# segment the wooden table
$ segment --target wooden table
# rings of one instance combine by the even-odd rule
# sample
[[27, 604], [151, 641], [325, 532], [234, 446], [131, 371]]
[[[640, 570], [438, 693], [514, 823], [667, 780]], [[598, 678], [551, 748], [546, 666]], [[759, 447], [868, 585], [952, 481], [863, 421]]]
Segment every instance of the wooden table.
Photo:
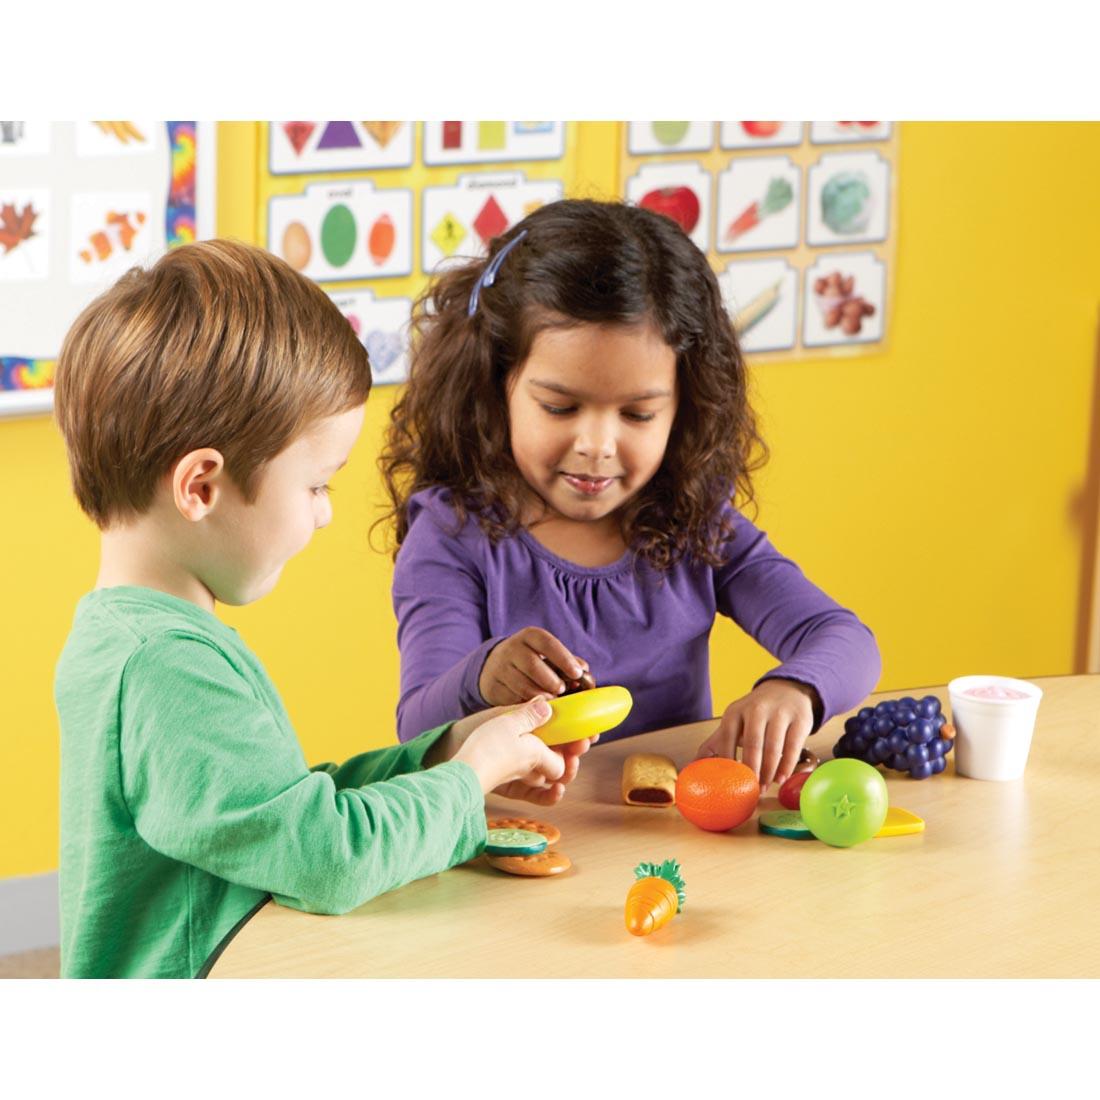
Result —
[[[914, 811], [928, 822], [924, 834], [873, 840], [841, 850], [816, 841], [790, 841], [759, 834], [755, 818], [727, 835], [700, 832], [672, 809], [629, 808], [620, 802], [621, 763], [633, 751], [665, 752], [683, 766], [715, 723], [699, 723], [599, 746], [588, 755], [562, 803], [540, 815], [560, 828], [573, 869], [555, 878], [525, 879], [494, 872], [483, 859], [408, 885], [339, 918], [306, 914], [268, 902], [235, 936], [212, 968], [211, 977], [944, 977], [1100, 977], [1100, 675], [1036, 679], [1044, 691], [1026, 776], [1012, 783], [984, 782], [958, 777], [953, 768], [922, 782], [887, 772], [891, 803]], [[653, 936], [638, 940], [625, 932], [622, 907], [638, 861], [678, 858], [687, 884], [687, 910]], [[819, 755], [828, 754], [842, 730], [837, 718], [807, 742]], [[491, 810], [515, 813], [521, 804], [490, 798]], [[946, 702], [946, 688], [908, 691], [910, 695], [936, 694]], [[760, 809], [779, 808], [773, 790]]]

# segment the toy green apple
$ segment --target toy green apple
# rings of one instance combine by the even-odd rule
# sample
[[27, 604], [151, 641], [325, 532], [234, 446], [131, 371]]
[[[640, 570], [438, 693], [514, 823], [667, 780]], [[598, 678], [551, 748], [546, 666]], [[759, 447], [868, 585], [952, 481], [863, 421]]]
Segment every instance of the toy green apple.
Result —
[[802, 788], [799, 801], [801, 815], [806, 824], [817, 838], [832, 846], [849, 847], [868, 839], [877, 833], [885, 821], [889, 806], [887, 786], [880, 772], [869, 764], [849, 757], [826, 762], [811, 773]]
[[664, 187], [647, 192], [639, 201], [638, 205], [644, 208], [668, 217], [675, 222], [688, 234], [692, 232], [699, 220], [701, 208], [698, 196], [689, 186]]

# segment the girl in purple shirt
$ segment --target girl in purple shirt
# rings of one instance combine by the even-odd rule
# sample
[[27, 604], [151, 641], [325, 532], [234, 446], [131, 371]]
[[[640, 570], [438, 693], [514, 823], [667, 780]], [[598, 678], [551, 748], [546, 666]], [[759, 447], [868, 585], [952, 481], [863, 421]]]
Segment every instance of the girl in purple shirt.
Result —
[[398, 735], [405, 741], [427, 728], [491, 705], [510, 705], [542, 693], [558, 694], [587, 670], [599, 684], [623, 684], [635, 698], [632, 713], [606, 740], [711, 717], [708, 640], [716, 612], [729, 616], [780, 661], [746, 695], [726, 706], [719, 726], [698, 752], [741, 757], [766, 785], [791, 775], [806, 737], [825, 720], [856, 705], [876, 685], [881, 661], [871, 631], [807, 579], [734, 505], [752, 503], [751, 475], [767, 454], [746, 397], [746, 369], [717, 281], [705, 257], [671, 219], [621, 203], [567, 200], [541, 207], [491, 244], [489, 256], [446, 269], [415, 304], [409, 382], [394, 410], [382, 461], [398, 542], [393, 592], [401, 659]]

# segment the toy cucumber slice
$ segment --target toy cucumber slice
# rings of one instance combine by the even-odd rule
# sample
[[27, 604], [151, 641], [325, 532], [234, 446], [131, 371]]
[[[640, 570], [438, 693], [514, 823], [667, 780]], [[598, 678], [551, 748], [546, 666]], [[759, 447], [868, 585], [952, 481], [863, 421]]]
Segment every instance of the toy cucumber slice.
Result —
[[618, 726], [628, 715], [632, 707], [632, 696], [623, 686], [606, 686], [583, 691], [549, 700], [552, 718], [532, 732], [549, 745], [558, 745], [594, 736]]
[[768, 811], [760, 814], [758, 820], [759, 830], [764, 833], [786, 838], [799, 840], [814, 839], [811, 831], [797, 811], [780, 810], [782, 811]]
[[499, 856], [535, 855], [543, 851], [548, 847], [548, 840], [540, 834], [528, 830], [514, 829], [488, 829], [485, 854]]

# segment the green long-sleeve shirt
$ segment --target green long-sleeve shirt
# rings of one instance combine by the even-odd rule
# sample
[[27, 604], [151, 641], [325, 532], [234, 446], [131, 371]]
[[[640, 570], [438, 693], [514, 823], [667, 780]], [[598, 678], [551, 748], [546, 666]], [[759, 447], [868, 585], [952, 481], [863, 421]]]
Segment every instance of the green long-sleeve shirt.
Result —
[[470, 859], [484, 847], [486, 831], [482, 791], [472, 768], [454, 760], [422, 771], [424, 757], [448, 726], [402, 744], [310, 770], [273, 683], [233, 629], [191, 603], [150, 589], [126, 586], [93, 591], [81, 600], [56, 672], [55, 695], [61, 724], [61, 848], [60, 871], [61, 967], [63, 976], [192, 977], [228, 931], [269, 893], [281, 904], [314, 913], [347, 912], [380, 893]]

